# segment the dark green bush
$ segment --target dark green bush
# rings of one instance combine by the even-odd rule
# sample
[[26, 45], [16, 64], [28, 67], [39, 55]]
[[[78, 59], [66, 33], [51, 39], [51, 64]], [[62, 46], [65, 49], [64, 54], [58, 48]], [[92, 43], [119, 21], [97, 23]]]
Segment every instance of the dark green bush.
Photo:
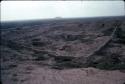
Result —
[[34, 46], [45, 46], [46, 44], [46, 43], [38, 41], [33, 41], [32, 44]]
[[39, 61], [44, 60], [46, 60], [50, 58], [49, 55], [49, 53], [45, 51], [40, 51], [42, 52], [38, 51], [39, 52], [35, 51], [33, 55], [35, 58], [35, 60]]

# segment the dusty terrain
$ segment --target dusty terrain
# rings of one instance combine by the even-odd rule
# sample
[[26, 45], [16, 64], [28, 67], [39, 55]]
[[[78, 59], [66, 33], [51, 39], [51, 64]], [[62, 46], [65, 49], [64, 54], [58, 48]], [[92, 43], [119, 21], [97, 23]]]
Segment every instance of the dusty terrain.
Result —
[[18, 22], [2, 23], [1, 36], [1, 46], [0, 44], [1, 50], [1, 83], [4, 84], [125, 84], [125, 37], [124, 33], [125, 29], [125, 17], [114, 17], [110, 18], [76, 19], [64, 19], [60, 20], [30, 21]]

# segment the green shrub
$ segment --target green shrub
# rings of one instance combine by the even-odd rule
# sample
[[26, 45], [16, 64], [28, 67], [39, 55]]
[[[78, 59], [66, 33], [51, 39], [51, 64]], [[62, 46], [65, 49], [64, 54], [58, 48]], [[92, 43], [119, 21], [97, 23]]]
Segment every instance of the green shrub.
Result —
[[35, 60], [39, 61], [44, 60], [46, 60], [50, 58], [49, 55], [49, 53], [45, 51], [40, 51], [42, 52], [38, 51], [40, 52], [35, 51], [33, 55], [35, 58]]

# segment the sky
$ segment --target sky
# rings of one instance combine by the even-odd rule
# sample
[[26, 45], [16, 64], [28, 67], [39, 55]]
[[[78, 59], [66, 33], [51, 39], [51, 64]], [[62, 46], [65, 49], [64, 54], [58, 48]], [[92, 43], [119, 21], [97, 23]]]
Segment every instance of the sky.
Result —
[[92, 17], [109, 16], [121, 16], [125, 15], [124, 2], [122, 1], [3, 1], [0, 3], [1, 9], [1, 21], [7, 21], [22, 20], [39, 19], [45, 19], [58, 17], [67, 18], [87, 17]]

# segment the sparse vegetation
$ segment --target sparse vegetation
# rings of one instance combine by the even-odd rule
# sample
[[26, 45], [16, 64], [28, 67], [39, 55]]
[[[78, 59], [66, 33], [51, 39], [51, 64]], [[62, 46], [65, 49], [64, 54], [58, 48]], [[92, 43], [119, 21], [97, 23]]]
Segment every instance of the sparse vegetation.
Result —
[[125, 31], [123, 29], [119, 28], [118, 29], [116, 33], [118, 40], [119, 38], [118, 42], [121, 43], [125, 43]]
[[42, 52], [36, 51], [35, 51], [33, 55], [34, 56], [36, 61], [46, 60], [50, 58], [49, 53], [45, 51], [40, 51]]
[[37, 47], [45, 46], [47, 44], [45, 42], [35, 41], [33, 41], [32, 44], [34, 46], [39, 46]]
[[[6, 25], [4, 23], [4, 28], [8, 28], [2, 30], [2, 40], [0, 46], [2, 47], [1, 50], [2, 54], [1, 59], [1, 65], [2, 76], [5, 76], [4, 80], [15, 81], [14, 83], [16, 84], [17, 82], [21, 83], [29, 83], [30, 79], [29, 81], [31, 75], [35, 78], [39, 78], [39, 76], [42, 81], [47, 81], [52, 79], [50, 78], [54, 78], [54, 84], [59, 75], [63, 77], [58, 77], [67, 79], [66, 76], [69, 75], [68, 79], [72, 76], [78, 75], [87, 77], [87, 81], [91, 75], [98, 74], [104, 78], [108, 71], [108, 77], [116, 72], [121, 75], [121, 73], [124, 74], [124, 72], [120, 72], [120, 70], [125, 70], [125, 55], [124, 51], [125, 45], [125, 41], [124, 20], [120, 19], [122, 23], [120, 27], [117, 23], [115, 19], [114, 18], [110, 20], [105, 19], [101, 20], [92, 19], [94, 20], [89, 19], [87, 20], [73, 20], [49, 21], [42, 21], [31, 22], [27, 22], [27, 24], [24, 22], [16, 24], [16, 22], [13, 24], [10, 23]], [[113, 37], [112, 34], [113, 31], [116, 26], [119, 27], [113, 35]], [[47, 78], [47, 74], [50, 75], [48, 80]], [[23, 76], [27, 78], [23, 80]], [[12, 77], [20, 77], [17, 79]], [[53, 76], [57, 76], [55, 79]], [[60, 83], [63, 83], [62, 79]], [[123, 79], [122, 77], [118, 79]], [[63, 71], [58, 71], [58, 70], [62, 70]], [[112, 37], [110, 40], [111, 35]], [[64, 76], [62, 75], [67, 74]], [[110, 73], [111, 70], [112, 73]], [[10, 25], [10, 30], [9, 28]], [[80, 73], [79, 75], [77, 74]], [[26, 79], [29, 78], [28, 80]]]
[[108, 36], [113, 32], [114, 28], [110, 28], [102, 31], [105, 36]]

